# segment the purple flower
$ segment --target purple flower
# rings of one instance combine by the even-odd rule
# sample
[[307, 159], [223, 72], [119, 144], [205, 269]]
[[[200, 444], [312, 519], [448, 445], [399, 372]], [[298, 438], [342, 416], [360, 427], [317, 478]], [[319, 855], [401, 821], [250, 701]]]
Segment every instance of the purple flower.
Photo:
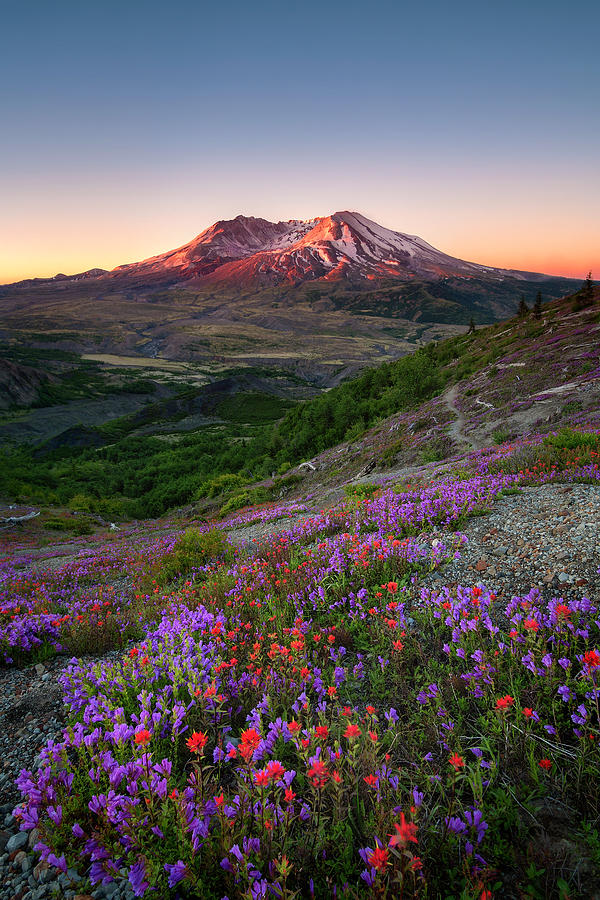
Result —
[[139, 860], [138, 862], [129, 868], [129, 881], [136, 897], [142, 897], [149, 886], [149, 882], [145, 880], [147, 875], [144, 860]]
[[187, 868], [185, 864], [182, 860], [178, 860], [175, 864], [165, 864], [164, 868], [168, 875], [168, 886], [172, 888], [186, 877], [187, 872]]
[[445, 819], [447, 829], [453, 833], [458, 834], [464, 834], [467, 830], [467, 825], [459, 817], [453, 816]]
[[418, 791], [417, 787], [413, 787], [413, 798], [415, 807], [419, 808], [422, 804], [424, 798], [424, 794]]

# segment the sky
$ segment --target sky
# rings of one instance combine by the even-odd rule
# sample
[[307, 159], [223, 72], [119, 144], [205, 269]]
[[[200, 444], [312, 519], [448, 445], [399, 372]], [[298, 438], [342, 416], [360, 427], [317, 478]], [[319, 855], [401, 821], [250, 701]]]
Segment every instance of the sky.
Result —
[[0, 283], [134, 262], [182, 245], [217, 220], [244, 214], [275, 220], [307, 219], [345, 209], [358, 211], [388, 227], [419, 236], [449, 254], [484, 264], [583, 277], [591, 269], [600, 280], [600, 55], [597, 51], [600, 4], [591, 0], [436, 1], [304, 0], [236, 2], [113, 0], [0, 0]]

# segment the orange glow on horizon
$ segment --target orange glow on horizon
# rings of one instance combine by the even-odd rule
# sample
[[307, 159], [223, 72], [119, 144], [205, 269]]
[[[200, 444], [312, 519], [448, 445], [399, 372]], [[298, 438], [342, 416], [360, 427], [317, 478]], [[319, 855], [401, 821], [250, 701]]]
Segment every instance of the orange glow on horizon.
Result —
[[[175, 245], [159, 248], [148, 244], [148, 247], [126, 253], [121, 252], [117, 255], [112, 252], [95, 254], [91, 256], [77, 253], [52, 255], [41, 252], [32, 263], [32, 256], [19, 258], [16, 253], [9, 259], [0, 259], [0, 284], [8, 284], [26, 279], [41, 278], [51, 278], [58, 274], [72, 275], [94, 268], [110, 270], [124, 264], [138, 262], [151, 256], [173, 249]], [[498, 253], [498, 248], [492, 248], [487, 252], [480, 247], [439, 246], [432, 242], [434, 246], [451, 256], [490, 267], [539, 273], [583, 280], [591, 269], [594, 280], [600, 280], [600, 258], [597, 253], [593, 255], [574, 257], [547, 252], [511, 254], [508, 250], [502, 253]]]

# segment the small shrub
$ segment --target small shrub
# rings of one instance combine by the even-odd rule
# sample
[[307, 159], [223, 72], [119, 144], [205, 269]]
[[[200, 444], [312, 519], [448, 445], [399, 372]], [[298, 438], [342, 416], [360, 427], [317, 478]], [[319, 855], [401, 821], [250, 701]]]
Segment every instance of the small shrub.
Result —
[[451, 440], [446, 436], [437, 438], [432, 441], [421, 451], [420, 458], [423, 463], [437, 462], [447, 458], [451, 452]]
[[413, 430], [416, 432], [424, 430], [428, 428], [433, 424], [431, 418], [419, 418], [414, 422]]
[[223, 517], [244, 507], [266, 502], [269, 498], [267, 488], [260, 486], [251, 490], [245, 490], [231, 497], [220, 509], [220, 516]]
[[600, 452], [600, 434], [579, 431], [568, 427], [564, 427], [555, 435], [549, 435], [544, 438], [544, 446], [551, 447], [564, 454], [575, 454], [580, 457], [586, 456], [585, 462], [589, 461], [590, 452], [595, 455]]
[[563, 405], [561, 411], [561, 415], [568, 415], [568, 414], [580, 411], [583, 409], [583, 404], [579, 401], [569, 401]]
[[46, 529], [61, 532], [67, 532], [79, 536], [87, 535], [93, 533], [93, 528], [90, 520], [84, 517], [71, 518], [55, 516], [47, 519], [43, 524]]
[[68, 503], [68, 508], [74, 511], [90, 512], [93, 510], [94, 502], [93, 498], [86, 494], [78, 493], [71, 498]]
[[381, 454], [381, 460], [382, 464], [388, 466], [392, 464], [404, 447], [404, 442], [403, 438], [399, 438], [385, 448]]
[[178, 578], [186, 576], [195, 568], [206, 565], [213, 560], [232, 559], [233, 555], [233, 550], [224, 532], [215, 528], [203, 533], [193, 528], [186, 531], [174, 544], [169, 553], [156, 563], [146, 577], [157, 584], [163, 586]]
[[380, 489], [379, 486], [373, 483], [360, 483], [358, 484], [348, 484], [344, 486], [344, 491], [345, 495], [348, 499], [360, 502], [371, 497]]
[[495, 444], [498, 445], [502, 444], [509, 440], [511, 436], [509, 431], [505, 429], [500, 428], [493, 431], [492, 433], [492, 437]]
[[303, 475], [297, 473], [293, 473], [285, 477], [280, 477], [275, 479], [269, 490], [272, 496], [277, 496], [281, 491], [286, 492], [296, 484], [300, 483], [303, 479]]

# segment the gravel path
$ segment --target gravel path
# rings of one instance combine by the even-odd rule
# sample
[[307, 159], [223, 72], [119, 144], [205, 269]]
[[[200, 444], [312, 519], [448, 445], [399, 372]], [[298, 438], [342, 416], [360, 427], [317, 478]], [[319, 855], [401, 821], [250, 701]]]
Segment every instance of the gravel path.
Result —
[[[500, 497], [487, 515], [470, 519], [462, 530], [469, 538], [460, 559], [450, 562], [441, 570], [426, 576], [422, 584], [429, 587], [455, 583], [470, 584], [481, 582], [496, 592], [500, 602], [538, 588], [546, 600], [553, 598], [600, 597], [600, 540], [600, 486], [580, 484], [550, 484], [535, 488], [524, 488], [519, 494]], [[55, 871], [40, 863], [31, 849], [38, 836], [20, 832], [11, 811], [20, 797], [13, 783], [21, 768], [33, 768], [40, 748], [50, 739], [59, 740], [63, 721], [63, 708], [57, 679], [66, 662], [65, 657], [58, 657], [42, 665], [0, 670], [0, 900], [45, 900], [56, 895], [71, 900], [101, 900], [108, 897], [127, 900], [133, 896], [131, 890], [111, 884], [95, 888], [91, 894], [81, 894], [77, 886], [77, 872], [55, 878]], [[250, 525], [232, 530], [229, 535], [235, 543], [260, 541], [311, 514], [305, 513], [288, 519]]]

